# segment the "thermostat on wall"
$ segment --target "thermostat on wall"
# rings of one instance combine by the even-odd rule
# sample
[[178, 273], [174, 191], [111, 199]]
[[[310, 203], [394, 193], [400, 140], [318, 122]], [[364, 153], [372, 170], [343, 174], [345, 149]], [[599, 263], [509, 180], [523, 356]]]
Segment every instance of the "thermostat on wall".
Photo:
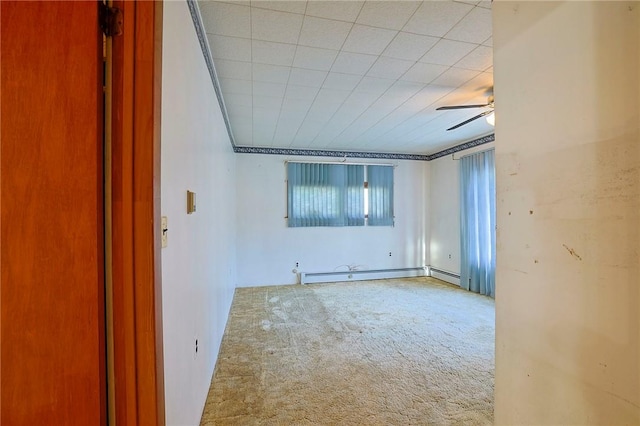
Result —
[[187, 191], [187, 213], [190, 214], [196, 211], [196, 196], [195, 192]]

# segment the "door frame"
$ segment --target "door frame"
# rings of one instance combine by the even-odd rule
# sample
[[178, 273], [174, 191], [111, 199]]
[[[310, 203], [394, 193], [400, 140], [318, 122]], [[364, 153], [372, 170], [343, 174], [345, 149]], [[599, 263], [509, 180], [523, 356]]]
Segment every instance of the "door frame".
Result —
[[110, 221], [111, 236], [109, 257], [112, 348], [112, 382], [114, 400], [110, 402], [110, 424], [129, 425], [165, 425], [161, 268], [160, 188], [160, 138], [162, 39], [162, 1], [135, 1], [113, 0], [113, 6], [123, 11], [123, 35], [111, 37], [111, 108], [110, 143], [107, 154], [110, 159]]

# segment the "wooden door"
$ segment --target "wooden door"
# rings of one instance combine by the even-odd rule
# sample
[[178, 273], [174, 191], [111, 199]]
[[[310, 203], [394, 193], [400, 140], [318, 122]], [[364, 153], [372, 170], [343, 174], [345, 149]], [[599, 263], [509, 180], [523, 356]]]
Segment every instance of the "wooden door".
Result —
[[1, 25], [1, 157], [1, 306], [1, 425], [106, 425], [103, 253], [102, 40], [98, 25], [98, 2], [50, 2], [0, 1]]

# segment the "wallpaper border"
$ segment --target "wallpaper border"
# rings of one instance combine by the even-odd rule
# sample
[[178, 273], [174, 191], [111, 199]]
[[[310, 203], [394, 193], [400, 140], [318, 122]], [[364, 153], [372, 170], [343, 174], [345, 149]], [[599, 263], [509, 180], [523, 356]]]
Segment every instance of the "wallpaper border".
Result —
[[236, 146], [234, 150], [236, 153], [251, 154], [281, 155], [296, 156], [329, 157], [352, 158], [385, 159], [406, 160], [429, 161], [461, 151], [495, 141], [495, 135], [491, 134], [455, 146], [432, 154], [413, 154], [391, 153], [366, 152], [350, 151], [320, 150], [284, 148]]

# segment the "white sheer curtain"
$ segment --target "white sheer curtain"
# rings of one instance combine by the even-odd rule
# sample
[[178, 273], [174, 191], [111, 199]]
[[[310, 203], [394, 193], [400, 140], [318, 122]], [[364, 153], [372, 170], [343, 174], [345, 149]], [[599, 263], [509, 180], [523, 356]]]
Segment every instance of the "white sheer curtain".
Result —
[[496, 226], [495, 177], [495, 167], [494, 150], [465, 156], [460, 160], [461, 180], [461, 287], [468, 290], [493, 297], [495, 297], [495, 285], [496, 243], [495, 230]]

